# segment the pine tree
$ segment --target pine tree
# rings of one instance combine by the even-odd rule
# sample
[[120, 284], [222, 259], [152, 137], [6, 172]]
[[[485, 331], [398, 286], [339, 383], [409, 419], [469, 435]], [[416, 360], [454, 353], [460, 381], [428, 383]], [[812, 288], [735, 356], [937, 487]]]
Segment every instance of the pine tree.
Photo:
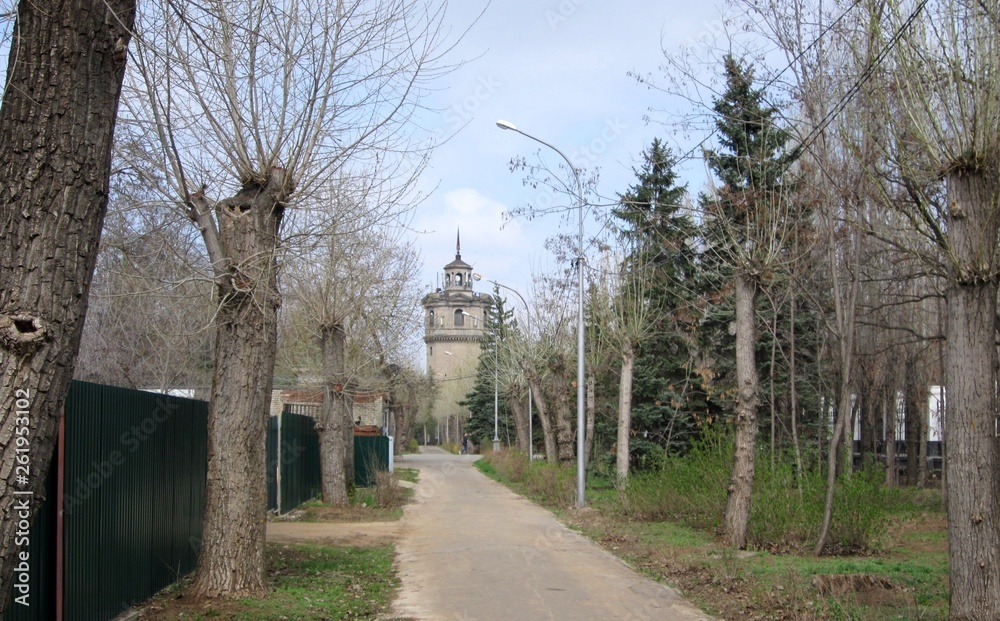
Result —
[[619, 204], [611, 213], [620, 221], [617, 229], [632, 249], [625, 259], [624, 269], [633, 277], [647, 279], [648, 304], [657, 309], [657, 320], [653, 335], [642, 343], [638, 349], [633, 383], [632, 458], [641, 465], [649, 455], [686, 446], [697, 416], [707, 414], [708, 408], [700, 379], [695, 373], [694, 336], [698, 320], [698, 312], [693, 292], [697, 290], [698, 262], [696, 247], [697, 227], [685, 208], [687, 188], [678, 184], [675, 156], [659, 139], [655, 139], [643, 154], [642, 166], [635, 170], [637, 182], [619, 197]]
[[484, 324], [485, 337], [482, 343], [474, 382], [472, 388], [460, 405], [469, 409], [471, 415], [465, 426], [466, 432], [474, 443], [493, 441], [495, 423], [494, 410], [494, 399], [497, 398], [497, 428], [502, 444], [510, 446], [516, 443], [515, 425], [502, 387], [497, 388], [497, 382], [503, 374], [497, 372], [497, 364], [503, 364], [502, 342], [517, 329], [512, 310], [505, 308], [505, 300], [498, 295], [493, 296], [494, 303], [486, 309]]

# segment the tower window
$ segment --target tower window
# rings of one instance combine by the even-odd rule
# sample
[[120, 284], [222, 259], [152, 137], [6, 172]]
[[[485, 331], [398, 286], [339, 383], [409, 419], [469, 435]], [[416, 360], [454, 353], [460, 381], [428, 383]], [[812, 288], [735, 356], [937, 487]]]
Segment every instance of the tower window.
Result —
[[461, 286], [463, 281], [463, 278], [461, 273], [459, 273], [455, 275], [456, 282], [456, 286]]
[[454, 313], [454, 327], [464, 327], [464, 317], [462, 309], [457, 309]]
[[429, 326], [433, 328], [435, 325], [435, 314], [434, 310], [430, 310], [429, 313]]

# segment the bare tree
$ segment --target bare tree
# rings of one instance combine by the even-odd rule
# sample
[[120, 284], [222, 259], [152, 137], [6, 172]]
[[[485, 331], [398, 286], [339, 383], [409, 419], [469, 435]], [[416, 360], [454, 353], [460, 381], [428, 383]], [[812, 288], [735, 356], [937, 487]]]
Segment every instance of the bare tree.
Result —
[[702, 199], [702, 206], [710, 223], [708, 231], [712, 250], [721, 268], [731, 273], [735, 312], [732, 332], [735, 336], [736, 367], [735, 452], [724, 519], [726, 542], [736, 547], [745, 547], [755, 469], [757, 422], [760, 385], [755, 353], [756, 341], [756, 301], [760, 291], [780, 263], [790, 229], [791, 204], [783, 179], [796, 154], [784, 150], [789, 134], [775, 123], [776, 109], [766, 103], [764, 90], [753, 87], [753, 70], [729, 55], [724, 61], [726, 89], [713, 105], [722, 148], [706, 153], [709, 166], [723, 184]]
[[599, 286], [591, 289], [590, 304], [592, 321], [601, 327], [600, 336], [606, 341], [603, 346], [620, 358], [616, 454], [616, 473], [620, 483], [624, 483], [629, 475], [630, 457], [632, 381], [637, 349], [643, 339], [647, 337], [658, 323], [657, 310], [649, 299], [648, 284], [652, 274], [644, 266], [633, 262], [627, 264], [612, 278], [599, 279]]
[[[893, 130], [889, 146], [899, 153], [901, 175], [915, 199], [902, 206], [912, 226], [939, 248], [945, 260], [947, 284], [947, 384], [948, 418], [945, 430], [948, 466], [947, 480], [951, 603], [950, 620], [1000, 618], [1000, 446], [997, 442], [997, 281], [1000, 271], [997, 240], [1000, 233], [1000, 133], [996, 120], [1000, 115], [1000, 31], [1000, 10], [995, 3], [972, 0], [938, 0], [887, 6], [890, 31], [896, 33], [893, 50], [895, 77], [888, 90], [899, 99], [888, 109], [900, 111], [885, 121]], [[946, 198], [940, 195], [942, 180]]]
[[[571, 305], [572, 296], [562, 295], [564, 288], [558, 279], [539, 277], [532, 297], [538, 312], [532, 314], [532, 339], [507, 339], [512, 348], [511, 359], [516, 360], [526, 381], [531, 388], [535, 414], [541, 423], [547, 461], [551, 463], [572, 461], [575, 452], [573, 420], [574, 414], [570, 400], [575, 366], [571, 364], [575, 343], [574, 325], [575, 319]], [[564, 286], [570, 286], [573, 282], [567, 279]]]
[[198, 263], [203, 260], [196, 234], [169, 220], [169, 213], [139, 211], [132, 202], [116, 198], [116, 203], [126, 203], [111, 206], [105, 222], [87, 319], [83, 331], [76, 379], [141, 389], [206, 388], [211, 380], [212, 323], [215, 307], [211, 283], [200, 277]]
[[34, 552], [18, 544], [15, 532], [24, 514], [25, 498], [33, 516], [44, 497], [44, 485], [61, 409], [74, 369], [108, 196], [112, 140], [128, 44], [135, 14], [134, 0], [79, 1], [17, 2], [0, 113], [0, 236], [4, 241], [0, 254], [0, 417], [0, 615], [8, 606], [16, 560]]
[[[342, 184], [329, 194], [339, 218], [328, 223], [324, 234], [314, 239], [314, 247], [303, 253], [286, 271], [283, 280], [289, 291], [287, 297], [296, 330], [318, 346], [319, 362], [306, 368], [306, 374], [321, 377], [324, 397], [322, 414], [316, 425], [320, 433], [323, 502], [337, 506], [346, 505], [353, 440], [352, 397], [359, 387], [392, 389], [386, 366], [391, 358], [404, 359], [406, 335], [416, 333], [418, 294], [413, 285], [417, 282], [415, 252], [394, 233], [391, 224], [405, 215], [408, 205], [402, 198], [415, 176], [402, 180], [402, 194], [387, 184], [380, 188]], [[308, 346], [296, 349], [300, 365], [311, 358]]]
[[[204, 538], [193, 591], [198, 596], [248, 596], [264, 594], [264, 435], [275, 358], [277, 311], [280, 301], [277, 285], [278, 253], [310, 230], [297, 226], [296, 206], [316, 200], [315, 192], [335, 175], [360, 175], [366, 167], [406, 152], [409, 139], [405, 125], [428, 81], [440, 68], [442, 8], [403, 1], [373, 5], [359, 1], [294, 0], [278, 3], [263, 0], [213, 1], [195, 4], [163, 0], [151, 4], [136, 28], [141, 41], [130, 78], [126, 123], [134, 142], [145, 147], [146, 162], [137, 163], [165, 206], [184, 212], [201, 234], [219, 301], [209, 427], [209, 458]], [[157, 162], [166, 162], [166, 169], [155, 173]], [[306, 227], [318, 220], [302, 218]]]

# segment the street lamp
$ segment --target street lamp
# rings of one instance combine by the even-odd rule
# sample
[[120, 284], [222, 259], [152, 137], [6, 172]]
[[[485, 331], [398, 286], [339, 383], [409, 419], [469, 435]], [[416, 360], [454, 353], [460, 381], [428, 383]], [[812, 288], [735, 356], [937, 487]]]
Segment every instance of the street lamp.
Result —
[[[528, 332], [530, 335], [530, 309], [524, 297], [516, 290], [510, 287], [489, 279], [478, 273], [474, 273], [472, 277], [478, 281], [484, 280], [494, 285], [508, 290], [514, 293], [521, 301], [524, 305], [526, 310], [525, 316]], [[528, 386], [528, 415], [529, 431], [528, 435], [529, 443], [529, 462], [533, 462], [533, 414], [532, 391], [531, 385], [529, 381]]]
[[576, 180], [579, 211], [579, 228], [577, 268], [579, 272], [578, 289], [578, 343], [577, 388], [577, 508], [585, 507], [585, 388], [585, 337], [584, 314], [584, 293], [585, 289], [583, 267], [584, 259], [583, 238], [584, 204], [582, 185], [578, 171], [563, 152], [551, 144], [519, 129], [512, 123], [499, 119], [496, 123], [499, 128], [516, 132], [557, 152], [567, 163]]

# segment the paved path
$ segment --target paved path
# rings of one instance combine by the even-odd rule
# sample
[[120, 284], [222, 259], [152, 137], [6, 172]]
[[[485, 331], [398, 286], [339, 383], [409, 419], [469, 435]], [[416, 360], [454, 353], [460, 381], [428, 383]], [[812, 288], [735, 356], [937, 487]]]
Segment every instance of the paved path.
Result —
[[403, 586], [392, 613], [405, 619], [438, 620], [584, 620], [689, 621], [709, 618], [682, 599], [674, 590], [641, 576], [587, 538], [563, 526], [551, 514], [481, 474], [472, 465], [476, 457], [450, 455], [437, 449], [426, 449], [423, 455], [406, 455], [400, 466], [420, 468], [415, 502], [406, 508], [396, 557]]

